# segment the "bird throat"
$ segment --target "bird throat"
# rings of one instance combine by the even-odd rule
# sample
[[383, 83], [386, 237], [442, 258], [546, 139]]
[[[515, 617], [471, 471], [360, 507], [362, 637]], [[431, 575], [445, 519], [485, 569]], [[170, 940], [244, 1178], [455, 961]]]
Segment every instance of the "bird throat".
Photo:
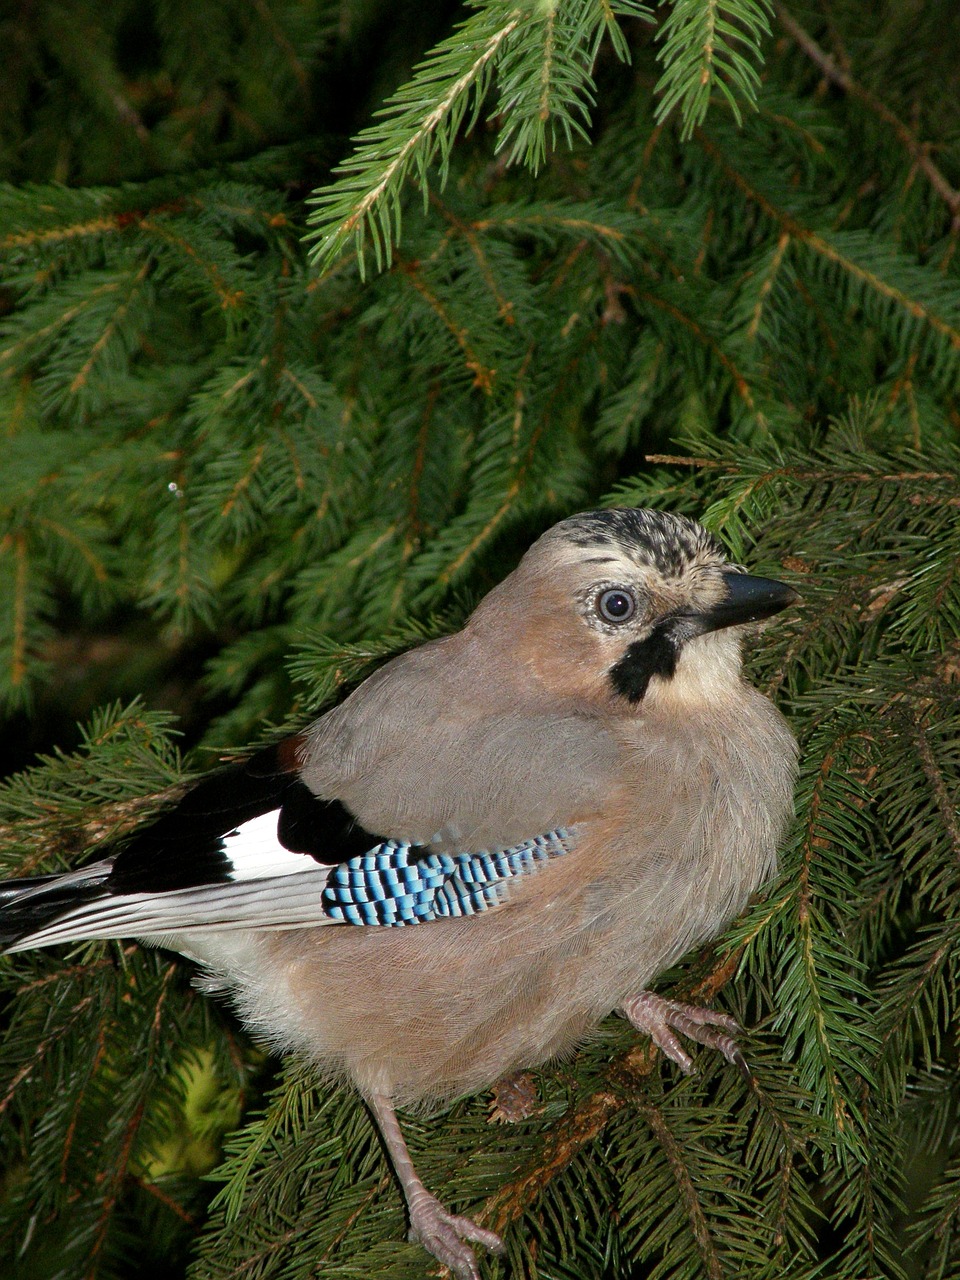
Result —
[[640, 702], [645, 695], [651, 678], [657, 676], [669, 680], [674, 676], [679, 658], [681, 643], [671, 620], [654, 629], [644, 640], [633, 642], [621, 658], [607, 672], [615, 693], [634, 704]]

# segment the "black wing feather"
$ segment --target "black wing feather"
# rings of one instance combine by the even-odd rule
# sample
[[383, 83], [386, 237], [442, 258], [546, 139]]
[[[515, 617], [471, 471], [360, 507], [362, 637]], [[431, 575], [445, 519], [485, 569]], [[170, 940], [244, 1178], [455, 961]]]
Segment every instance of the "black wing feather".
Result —
[[277, 840], [284, 850], [304, 856], [304, 872], [320, 864], [328, 867], [365, 853], [385, 839], [365, 831], [341, 802], [317, 798], [299, 778], [298, 750], [302, 739], [295, 735], [259, 751], [247, 759], [231, 763], [201, 778], [170, 807], [120, 842], [117, 853], [100, 851], [98, 862], [77, 872], [9, 882], [0, 888], [0, 947], [11, 946], [91, 902], [126, 895], [165, 894], [228, 883], [244, 876], [242, 868], [235, 868], [225, 838], [251, 820], [277, 812]]
[[133, 834], [116, 857], [106, 888], [115, 893], [162, 892], [226, 882], [232, 878], [232, 864], [223, 844], [223, 836], [254, 818], [278, 809], [278, 840], [285, 849], [327, 864], [336, 864], [373, 847], [383, 838], [364, 831], [340, 801], [319, 799], [299, 779], [296, 751], [301, 738], [295, 736], [260, 751], [248, 759], [225, 766], [200, 779], [173, 807]]

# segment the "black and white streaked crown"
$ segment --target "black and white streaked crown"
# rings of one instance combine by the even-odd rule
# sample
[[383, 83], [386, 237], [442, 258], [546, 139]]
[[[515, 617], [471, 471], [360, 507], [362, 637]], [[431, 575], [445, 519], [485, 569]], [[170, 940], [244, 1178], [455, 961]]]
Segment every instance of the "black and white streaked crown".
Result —
[[722, 543], [695, 520], [683, 515], [642, 508], [613, 508], [580, 513], [558, 523], [547, 536], [561, 539], [586, 551], [613, 551], [626, 555], [636, 563], [653, 567], [663, 578], [674, 579], [682, 576], [692, 562], [702, 558], [725, 561], [726, 553]]

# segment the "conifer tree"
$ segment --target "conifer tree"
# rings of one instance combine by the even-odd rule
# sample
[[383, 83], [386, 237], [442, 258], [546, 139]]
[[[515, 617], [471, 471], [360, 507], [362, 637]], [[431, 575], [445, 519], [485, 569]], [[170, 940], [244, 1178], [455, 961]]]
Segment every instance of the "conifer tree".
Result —
[[[674, 0], [656, 9], [637, 0], [336, 0], [40, 0], [0, 19], [4, 104], [0, 117], [0, 678], [7, 779], [0, 790], [0, 873], [9, 877], [74, 866], [136, 826], [217, 759], [316, 713], [396, 651], [454, 628], [548, 522], [603, 502], [639, 503], [698, 515], [755, 571], [795, 582], [804, 599], [755, 645], [750, 676], [784, 708], [802, 745], [802, 774], [781, 872], [720, 941], [663, 978], [660, 989], [728, 1008], [746, 1028], [752, 1084], [705, 1052], [688, 1079], [615, 1018], [572, 1060], [536, 1072], [533, 1114], [496, 1125], [489, 1097], [406, 1122], [419, 1169], [449, 1202], [506, 1234], [507, 1258], [484, 1260], [485, 1275], [527, 1280], [869, 1277], [947, 1280], [960, 1274], [960, 773], [960, 107], [960, 33], [952, 0]], [[0, 1102], [0, 1273], [32, 1280], [189, 1275], [194, 1280], [412, 1280], [425, 1272], [370, 1119], [356, 1097], [271, 1058], [192, 985], [189, 966], [165, 953], [103, 943], [4, 958]]]

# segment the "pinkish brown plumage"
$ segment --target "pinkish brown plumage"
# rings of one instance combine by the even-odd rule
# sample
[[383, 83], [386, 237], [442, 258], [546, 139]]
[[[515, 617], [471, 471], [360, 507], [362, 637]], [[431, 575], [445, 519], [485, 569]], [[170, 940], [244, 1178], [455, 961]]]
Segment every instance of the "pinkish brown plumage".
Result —
[[420, 647], [387, 664], [306, 732], [199, 788], [114, 857], [70, 875], [0, 888], [0, 934], [12, 950], [87, 937], [135, 936], [180, 950], [203, 966], [205, 986], [226, 992], [254, 1033], [357, 1085], [376, 1117], [407, 1199], [412, 1235], [463, 1280], [480, 1277], [471, 1242], [496, 1249], [498, 1238], [443, 1208], [416, 1176], [396, 1120], [395, 1105], [440, 1104], [571, 1049], [603, 1016], [620, 1009], [686, 1070], [691, 1063], [675, 1032], [714, 1046], [741, 1064], [730, 1019], [662, 1001], [647, 986], [687, 949], [720, 931], [775, 868], [777, 846], [790, 812], [796, 746], [780, 714], [741, 674], [741, 644], [749, 626], [793, 603], [790, 588], [729, 566], [717, 541], [686, 517], [626, 509], [577, 515], [548, 531], [456, 634]]

